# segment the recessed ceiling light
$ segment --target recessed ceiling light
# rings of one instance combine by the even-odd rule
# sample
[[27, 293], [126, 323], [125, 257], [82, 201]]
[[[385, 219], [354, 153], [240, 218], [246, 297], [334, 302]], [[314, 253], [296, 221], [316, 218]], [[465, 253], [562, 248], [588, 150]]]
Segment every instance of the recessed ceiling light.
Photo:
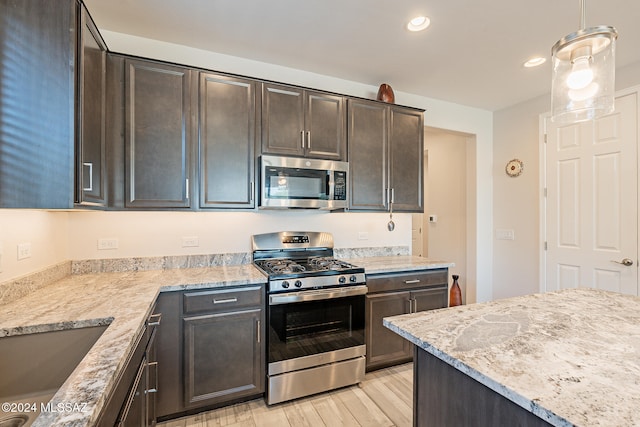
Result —
[[535, 67], [539, 66], [546, 62], [546, 58], [542, 57], [534, 57], [525, 62], [523, 65], [528, 68]]
[[417, 31], [421, 31], [427, 28], [430, 24], [430, 20], [428, 17], [424, 16], [419, 16], [410, 20], [408, 24], [407, 23], [407, 28], [408, 30], [416, 32]]

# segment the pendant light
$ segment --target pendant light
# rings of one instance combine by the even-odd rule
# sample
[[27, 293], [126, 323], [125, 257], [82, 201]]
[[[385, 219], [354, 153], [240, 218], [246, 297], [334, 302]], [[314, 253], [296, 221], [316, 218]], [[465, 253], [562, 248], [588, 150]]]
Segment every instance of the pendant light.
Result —
[[611, 26], [601, 26], [585, 28], [585, 0], [580, 0], [581, 16], [580, 23], [581, 29], [562, 38], [552, 48], [552, 82], [551, 97], [552, 121], [559, 123], [571, 123], [593, 119], [610, 113], [614, 111], [615, 77], [615, 44], [617, 37], [617, 30]]

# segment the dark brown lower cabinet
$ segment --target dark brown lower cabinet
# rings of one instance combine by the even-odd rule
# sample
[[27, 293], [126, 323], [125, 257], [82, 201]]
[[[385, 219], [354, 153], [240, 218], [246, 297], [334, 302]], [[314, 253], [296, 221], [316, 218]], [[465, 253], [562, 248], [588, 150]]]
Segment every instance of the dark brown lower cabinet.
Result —
[[367, 285], [369, 289], [366, 299], [365, 314], [366, 318], [365, 331], [365, 339], [367, 348], [366, 361], [366, 367], [368, 371], [410, 361], [413, 356], [411, 343], [382, 325], [382, 319], [386, 317], [446, 307], [448, 303], [448, 268], [413, 272], [389, 273], [367, 276]]
[[414, 414], [413, 423], [414, 427], [433, 426], [447, 427], [470, 426], [483, 427], [506, 426], [531, 427], [547, 427], [551, 425], [527, 410], [521, 407], [422, 349], [415, 346], [414, 373]]
[[114, 390], [109, 397], [96, 425], [100, 427], [151, 427], [156, 425], [156, 396], [158, 388], [158, 363], [156, 357], [156, 336], [161, 317], [156, 307], [155, 314], [150, 316], [142, 333], [138, 336], [135, 347], [128, 359], [126, 366], [118, 379]]
[[261, 393], [263, 389], [263, 360], [260, 356], [260, 340], [261, 308], [243, 311], [199, 316], [184, 319], [185, 403], [187, 407], [218, 404], [234, 399]]
[[158, 337], [159, 384], [158, 395], [158, 417], [160, 421], [260, 396], [264, 391], [265, 365], [264, 325], [264, 285], [228, 287], [160, 293], [158, 305], [163, 311], [163, 327]]

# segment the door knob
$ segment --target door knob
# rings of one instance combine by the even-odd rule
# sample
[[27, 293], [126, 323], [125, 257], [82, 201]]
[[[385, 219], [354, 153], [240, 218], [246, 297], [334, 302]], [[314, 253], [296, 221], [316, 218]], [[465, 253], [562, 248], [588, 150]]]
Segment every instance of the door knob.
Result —
[[632, 266], [634, 263], [631, 259], [627, 258], [625, 258], [620, 261], [610, 260], [613, 262], [626, 266]]

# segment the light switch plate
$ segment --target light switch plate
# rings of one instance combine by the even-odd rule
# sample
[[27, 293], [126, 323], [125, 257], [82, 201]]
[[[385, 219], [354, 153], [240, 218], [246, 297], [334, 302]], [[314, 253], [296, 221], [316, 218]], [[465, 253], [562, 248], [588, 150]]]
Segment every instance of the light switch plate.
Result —
[[496, 229], [495, 233], [497, 241], [498, 240], [515, 240], [515, 234], [513, 229]]

